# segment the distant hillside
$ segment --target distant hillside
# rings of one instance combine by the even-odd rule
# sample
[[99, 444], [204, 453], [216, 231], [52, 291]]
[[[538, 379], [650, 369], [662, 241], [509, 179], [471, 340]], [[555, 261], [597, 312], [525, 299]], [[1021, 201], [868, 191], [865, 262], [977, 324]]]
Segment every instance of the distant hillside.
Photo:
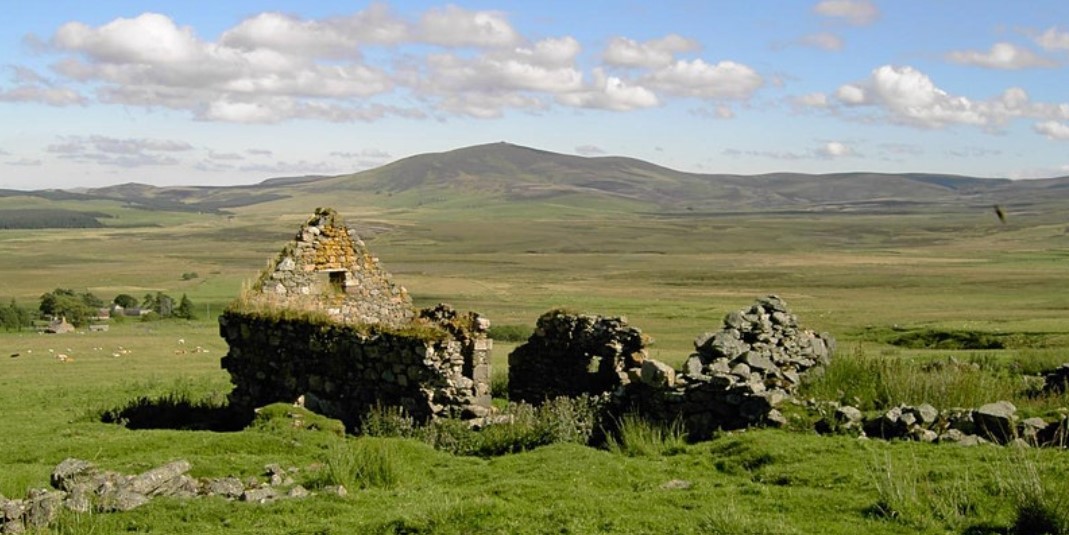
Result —
[[601, 206], [664, 213], [692, 213], [804, 211], [886, 213], [912, 212], [936, 209], [948, 211], [973, 210], [984, 205], [1001, 204], [1024, 210], [1068, 201], [1069, 177], [1042, 180], [1016, 181], [941, 174], [910, 173], [896, 174], [860, 172], [816, 175], [786, 172], [757, 175], [703, 174], [681, 172], [636, 159], [616, 156], [586, 157], [567, 155], [504, 143], [493, 143], [438, 153], [415, 155], [372, 170], [337, 176], [278, 177], [253, 185], [229, 187], [156, 187], [143, 184], [125, 184], [81, 192], [33, 192], [29, 194], [70, 199], [110, 199], [145, 209], [218, 213], [229, 209], [282, 200], [352, 195], [417, 196], [436, 200], [440, 206], [450, 206], [451, 199], [478, 199], [482, 205], [507, 205], [515, 202], [578, 206]]
[[8, 230], [15, 229], [85, 228], [99, 228], [104, 226], [98, 218], [111, 218], [109, 214], [98, 212], [87, 212], [58, 209], [0, 209], [0, 229]]

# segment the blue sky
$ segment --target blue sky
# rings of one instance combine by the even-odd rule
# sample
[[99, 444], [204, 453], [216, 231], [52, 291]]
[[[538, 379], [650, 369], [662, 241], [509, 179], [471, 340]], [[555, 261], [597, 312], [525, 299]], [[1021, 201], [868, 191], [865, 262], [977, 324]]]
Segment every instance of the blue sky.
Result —
[[120, 183], [211, 185], [246, 184], [277, 176], [345, 173], [375, 167], [409, 155], [501, 140], [569, 154], [633, 156], [681, 170], [715, 173], [882, 171], [954, 173], [990, 177], [1031, 178], [1069, 175], [1069, 2], [1054, 0], [1019, 2], [972, 0], [795, 0], [778, 2], [478, 1], [452, 3], [304, 1], [141, 2], [107, 1], [0, 2], [0, 188], [24, 189], [94, 187]]

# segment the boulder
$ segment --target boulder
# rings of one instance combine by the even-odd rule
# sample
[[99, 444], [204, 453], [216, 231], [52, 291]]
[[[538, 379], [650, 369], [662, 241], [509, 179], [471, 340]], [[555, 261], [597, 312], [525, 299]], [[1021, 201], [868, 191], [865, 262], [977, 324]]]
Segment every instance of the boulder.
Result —
[[985, 437], [996, 442], [1004, 444], [1016, 437], [1016, 409], [1014, 405], [1006, 400], [984, 405], [973, 411], [973, 419], [980, 434]]

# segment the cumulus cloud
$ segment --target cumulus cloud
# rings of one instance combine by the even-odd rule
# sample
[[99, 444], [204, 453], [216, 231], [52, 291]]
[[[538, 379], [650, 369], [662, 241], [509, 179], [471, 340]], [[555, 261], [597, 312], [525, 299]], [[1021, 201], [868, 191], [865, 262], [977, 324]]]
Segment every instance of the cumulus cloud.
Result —
[[1044, 121], [1034, 125], [1033, 128], [1036, 132], [1052, 140], [1069, 140], [1069, 124], [1056, 121]]
[[517, 45], [522, 39], [520, 35], [510, 24], [503, 13], [491, 11], [471, 11], [452, 5], [441, 8], [432, 8], [421, 17], [418, 26], [419, 33], [423, 41], [433, 44], [449, 46], [497, 47]]
[[1034, 42], [1046, 50], [1052, 51], [1069, 50], [1069, 31], [1063, 31], [1055, 27], [1051, 27], [1041, 33], [1035, 34], [1033, 37]]
[[726, 60], [711, 65], [700, 58], [688, 61], [680, 60], [659, 69], [641, 79], [645, 84], [670, 94], [711, 99], [748, 99], [764, 84], [763, 78], [754, 70], [746, 65]]
[[963, 96], [953, 95], [935, 85], [927, 75], [911, 67], [885, 65], [874, 70], [865, 81], [841, 86], [834, 95], [841, 105], [859, 110], [876, 109], [881, 115], [865, 117], [870, 119], [879, 118], [906, 125], [928, 129], [941, 128], [951, 125], [973, 125], [989, 130], [999, 130], [1011, 120], [1021, 117], [1069, 119], [1069, 104], [1053, 104], [1032, 102], [1026, 91], [1015, 87], [1006, 90], [998, 96], [985, 100], [974, 100]]
[[957, 63], [995, 69], [1015, 69], [1055, 67], [1058, 63], [1037, 55], [1032, 51], [1007, 42], [1000, 42], [994, 44], [989, 51], [983, 52], [970, 50], [949, 52], [946, 56], [948, 60]]
[[840, 37], [830, 32], [820, 32], [803, 36], [798, 40], [798, 44], [805, 46], [831, 51], [839, 51], [843, 49], [844, 43]]
[[655, 68], [667, 66], [673, 62], [678, 53], [697, 51], [701, 47], [696, 41], [674, 34], [670, 34], [662, 38], [640, 42], [624, 37], [615, 37], [610, 40], [602, 56], [607, 65], [622, 67], [634, 67]]
[[658, 106], [660, 102], [656, 94], [644, 87], [626, 81], [618, 77], [606, 75], [602, 69], [595, 69], [593, 76], [593, 83], [578, 90], [558, 95], [556, 100], [563, 104], [574, 107], [605, 109], [619, 111], [625, 111]]
[[814, 6], [813, 11], [822, 16], [844, 20], [851, 24], [861, 26], [873, 23], [880, 17], [879, 9], [869, 0], [822, 0]]
[[[311, 18], [276, 12], [257, 13], [222, 31], [217, 40], [203, 38], [192, 28], [157, 12], [116, 19], [96, 26], [76, 21], [62, 25], [47, 39], [28, 36], [45, 53], [60, 55], [50, 66], [59, 83], [17, 66], [12, 84], [0, 87], [0, 100], [41, 102], [59, 106], [94, 102], [185, 111], [197, 120], [243, 123], [272, 123], [294, 120], [343, 122], [376, 121], [390, 116], [418, 119], [456, 115], [485, 118], [499, 117], [509, 110], [536, 112], [557, 106], [626, 111], [662, 105], [664, 96], [725, 100], [749, 99], [765, 82], [751, 67], [728, 60], [678, 59], [679, 54], [700, 50], [698, 42], [675, 34], [640, 42], [624, 37], [613, 37], [601, 56], [604, 64], [584, 69], [576, 64], [583, 47], [573, 36], [557, 36], [534, 40], [521, 34], [502, 12], [466, 9], [453, 5], [428, 9], [405, 19], [379, 3], [347, 15]], [[627, 69], [626, 75], [606, 69]]]

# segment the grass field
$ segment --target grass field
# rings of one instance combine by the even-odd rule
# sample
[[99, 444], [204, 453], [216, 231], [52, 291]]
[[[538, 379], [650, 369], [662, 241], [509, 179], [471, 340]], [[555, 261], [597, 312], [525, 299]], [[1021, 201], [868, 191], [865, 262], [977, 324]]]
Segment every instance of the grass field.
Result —
[[[534, 204], [511, 211], [492, 206], [480, 217], [475, 198], [429, 206], [414, 199], [354, 198], [270, 202], [237, 210], [235, 215], [151, 214], [95, 202], [91, 209], [119, 214], [102, 229], [0, 231], [0, 297], [35, 307], [38, 295], [58, 287], [90, 291], [107, 300], [119, 293], [189, 295], [203, 318], [190, 322], [128, 322], [105, 332], [51, 336], [26, 333], [0, 334], [0, 408], [0, 495], [23, 496], [28, 488], [46, 486], [51, 469], [68, 455], [88, 459], [107, 468], [133, 473], [179, 457], [192, 461], [194, 476], [258, 475], [269, 462], [313, 472], [344, 439], [315, 432], [131, 430], [98, 421], [98, 414], [140, 397], [172, 394], [221, 399], [230, 387], [217, 361], [226, 351], [214, 317], [290, 238], [317, 203], [336, 207], [422, 307], [442, 301], [487, 315], [495, 324], [532, 326], [538, 315], [555, 306], [624, 317], [656, 339], [651, 356], [675, 364], [686, 358], [696, 334], [719, 328], [723, 316], [770, 292], [783, 296], [804, 325], [839, 338], [840, 352], [911, 363], [949, 358], [990, 362], [1069, 360], [1069, 233], [1053, 215], [1015, 217], [1004, 227], [987, 214], [883, 215], [657, 215], [601, 209], [589, 212]], [[730, 433], [671, 454], [633, 456], [574, 445], [556, 445], [490, 459], [452, 456], [414, 440], [385, 439], [398, 473], [395, 486], [357, 490], [345, 498], [321, 496], [263, 506], [206, 499], [195, 502], [163, 499], [126, 514], [67, 515], [55, 530], [64, 533], [957, 533], [1010, 533], [1027, 488], [1039, 488], [1041, 497], [1069, 496], [1069, 463], [1063, 451], [892, 443], [773, 430]], [[1030, 346], [981, 351], [910, 349], [889, 345], [877, 335], [897, 328], [949, 329], [1030, 337]], [[498, 343], [492, 357], [499, 374], [513, 345]], [[687, 489], [663, 487], [675, 478], [690, 482]], [[74, 357], [62, 363], [51, 357], [55, 351]], [[198, 272], [199, 278], [182, 281], [185, 272]]]

